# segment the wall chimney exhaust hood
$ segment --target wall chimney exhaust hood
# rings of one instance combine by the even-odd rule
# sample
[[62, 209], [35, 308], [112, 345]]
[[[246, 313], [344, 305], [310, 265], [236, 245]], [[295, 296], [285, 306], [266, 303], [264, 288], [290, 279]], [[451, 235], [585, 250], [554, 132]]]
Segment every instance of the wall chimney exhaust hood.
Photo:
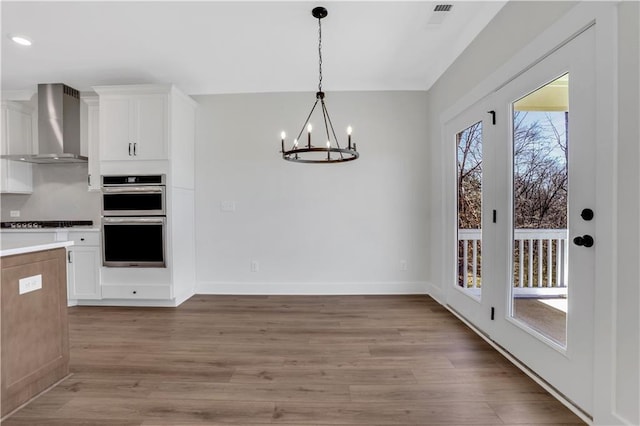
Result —
[[75, 163], [86, 163], [88, 159], [80, 154], [80, 96], [79, 91], [63, 84], [38, 84], [38, 154], [32, 155], [3, 155], [2, 158], [19, 161], [44, 164]]

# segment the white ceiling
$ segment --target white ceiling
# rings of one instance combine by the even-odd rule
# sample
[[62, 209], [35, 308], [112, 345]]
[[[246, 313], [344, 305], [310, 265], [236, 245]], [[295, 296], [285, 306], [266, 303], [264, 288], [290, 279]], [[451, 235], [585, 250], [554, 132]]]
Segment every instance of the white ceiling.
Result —
[[[192, 2], [143, 1], [139, 2], [1, 2], [2, 52], [2, 91], [34, 91], [37, 83], [65, 83], [81, 91], [88, 91], [95, 85], [149, 83], [173, 83], [189, 94], [238, 93], [287, 91], [316, 91], [318, 75], [317, 20], [310, 13], [313, 6], [322, 5], [328, 9], [328, 17], [322, 20], [323, 38], [323, 89], [328, 90], [427, 90], [503, 6], [505, 1], [472, 1], [352, 2], [334, 1], [312, 2], [293, 1], [285, 2], [206, 1]], [[441, 25], [429, 24], [435, 4], [454, 4]], [[9, 41], [8, 34], [24, 34], [33, 40], [33, 46], [23, 47]]]

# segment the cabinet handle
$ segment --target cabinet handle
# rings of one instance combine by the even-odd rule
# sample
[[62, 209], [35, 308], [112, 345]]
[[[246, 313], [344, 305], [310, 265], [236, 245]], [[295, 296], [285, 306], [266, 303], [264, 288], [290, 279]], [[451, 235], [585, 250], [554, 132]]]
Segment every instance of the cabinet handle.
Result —
[[137, 291], [135, 290], [131, 293], [136, 294], [137, 294]]
[[136, 156], [137, 156], [137, 143], [134, 143], [133, 146], [133, 155]]
[[89, 173], [88, 177], [87, 182], [88, 180], [88, 185], [91, 186], [91, 176]]
[[72, 260], [72, 253], [70, 250], [68, 253], [68, 263], [73, 263]]
[[131, 156], [131, 149], [132, 145], [133, 144], [129, 143], [128, 155]]
[[85, 238], [80, 238], [80, 241], [85, 241]]

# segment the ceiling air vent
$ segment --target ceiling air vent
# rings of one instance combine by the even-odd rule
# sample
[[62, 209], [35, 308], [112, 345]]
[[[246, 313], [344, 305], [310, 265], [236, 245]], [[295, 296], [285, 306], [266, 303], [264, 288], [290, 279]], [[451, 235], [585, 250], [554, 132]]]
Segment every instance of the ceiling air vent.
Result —
[[451, 10], [452, 6], [451, 4], [438, 4], [440, 5], [436, 5], [434, 9], [435, 12], [448, 12]]
[[451, 11], [453, 5], [449, 4], [439, 4], [435, 6], [433, 11], [427, 23], [428, 26], [436, 26], [442, 24], [446, 15]]

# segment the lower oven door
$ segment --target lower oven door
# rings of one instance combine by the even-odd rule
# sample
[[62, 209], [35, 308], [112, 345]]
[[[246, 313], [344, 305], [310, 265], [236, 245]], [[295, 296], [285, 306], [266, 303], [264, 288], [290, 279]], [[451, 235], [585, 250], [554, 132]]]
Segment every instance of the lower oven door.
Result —
[[166, 217], [102, 217], [102, 225], [103, 265], [111, 267], [165, 267], [165, 257]]

